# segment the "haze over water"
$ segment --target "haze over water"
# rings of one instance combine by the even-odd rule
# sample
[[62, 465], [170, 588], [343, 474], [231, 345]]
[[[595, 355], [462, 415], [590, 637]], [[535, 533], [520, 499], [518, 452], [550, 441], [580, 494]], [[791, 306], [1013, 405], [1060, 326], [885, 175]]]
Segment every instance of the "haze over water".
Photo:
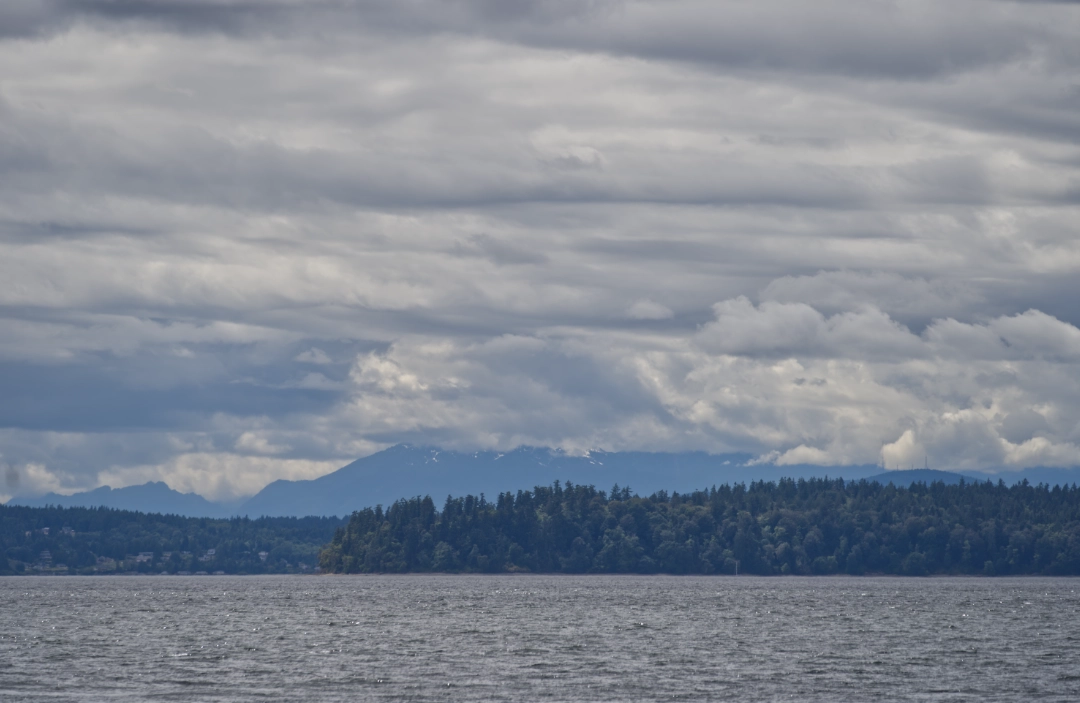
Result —
[[30, 577], [0, 579], [0, 691], [5, 701], [223, 701], [300, 700], [330, 701], [529, 700], [579, 701], [737, 698], [741, 700], [1079, 700], [1080, 691], [1080, 579], [1040, 578], [1005, 579], [797, 578], [623, 576], [477, 576], [411, 575], [347, 577]]

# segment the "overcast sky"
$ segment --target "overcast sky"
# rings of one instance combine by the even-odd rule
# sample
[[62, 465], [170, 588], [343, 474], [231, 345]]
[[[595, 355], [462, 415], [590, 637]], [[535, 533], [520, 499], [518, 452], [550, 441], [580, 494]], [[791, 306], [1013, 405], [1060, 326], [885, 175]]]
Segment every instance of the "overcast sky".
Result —
[[0, 497], [160, 481], [216, 499], [247, 495], [278, 478], [311, 478], [398, 441], [471, 449], [542, 445], [568, 449], [748, 451], [775, 463], [922, 465], [955, 470], [1080, 465], [1080, 5], [1071, 2], [706, 0], [5, 0], [0, 5], [0, 460], [6, 479]]

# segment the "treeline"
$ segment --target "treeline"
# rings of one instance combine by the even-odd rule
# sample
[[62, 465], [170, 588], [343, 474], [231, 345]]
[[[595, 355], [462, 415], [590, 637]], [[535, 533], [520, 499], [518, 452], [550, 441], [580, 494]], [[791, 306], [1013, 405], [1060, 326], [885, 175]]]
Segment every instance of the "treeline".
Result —
[[200, 573], [252, 574], [267, 573], [299, 573], [316, 569], [319, 551], [346, 521], [336, 518], [249, 518], [216, 519], [142, 513], [104, 508], [39, 508], [0, 505], [0, 574]]
[[850, 574], [1039, 574], [1080, 575], [1080, 488], [1005, 483], [914, 484], [907, 488], [862, 481], [786, 480], [720, 487], [687, 494], [658, 493], [643, 498], [617, 486], [607, 493], [588, 486], [565, 484], [500, 495], [494, 503], [482, 497], [448, 498], [440, 513], [430, 497], [399, 501], [390, 507], [356, 512], [320, 555], [322, 570], [346, 573], [389, 572], [516, 572], [723, 574]]

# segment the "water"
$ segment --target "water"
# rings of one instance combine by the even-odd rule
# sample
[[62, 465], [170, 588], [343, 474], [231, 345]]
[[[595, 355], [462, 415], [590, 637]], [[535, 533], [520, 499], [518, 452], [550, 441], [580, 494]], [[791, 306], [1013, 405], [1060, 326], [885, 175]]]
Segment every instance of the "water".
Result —
[[1080, 579], [973, 579], [536, 576], [408, 576], [336, 577], [21, 577], [0, 579], [0, 701], [530, 701], [745, 700], [1080, 701]]

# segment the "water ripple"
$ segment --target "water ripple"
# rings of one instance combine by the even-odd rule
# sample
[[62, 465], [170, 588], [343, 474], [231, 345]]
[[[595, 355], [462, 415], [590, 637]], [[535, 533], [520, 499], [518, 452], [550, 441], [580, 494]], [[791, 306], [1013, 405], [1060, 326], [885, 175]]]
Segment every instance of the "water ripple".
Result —
[[0, 579], [0, 697], [5, 701], [407, 701], [740, 699], [744, 700], [865, 701], [870, 700], [947, 701], [1080, 700], [1080, 626], [1080, 579], [934, 579], [573, 576], [409, 576], [335, 577], [33, 577]]

